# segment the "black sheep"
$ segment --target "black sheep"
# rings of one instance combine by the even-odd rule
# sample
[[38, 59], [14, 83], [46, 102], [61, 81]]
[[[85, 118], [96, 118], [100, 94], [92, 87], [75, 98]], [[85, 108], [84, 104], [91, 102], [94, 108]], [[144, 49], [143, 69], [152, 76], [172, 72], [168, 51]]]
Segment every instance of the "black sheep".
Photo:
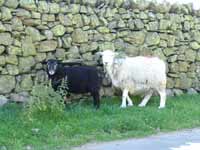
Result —
[[[100, 72], [96, 67], [90, 66], [65, 66], [65, 63], [62, 63], [57, 60], [51, 59], [47, 61], [47, 73], [50, 80], [51, 80], [52, 86], [55, 89], [53, 90], [57, 90], [60, 85], [61, 87], [63, 80], [68, 84], [63, 86], [67, 86], [66, 90], [69, 92], [74, 93], [91, 93], [92, 96], [94, 101], [94, 106], [97, 108], [101, 107], [100, 106], [100, 94], [99, 94], [102, 81], [102, 77]], [[75, 65], [80, 63], [66, 63], [66, 65]]]

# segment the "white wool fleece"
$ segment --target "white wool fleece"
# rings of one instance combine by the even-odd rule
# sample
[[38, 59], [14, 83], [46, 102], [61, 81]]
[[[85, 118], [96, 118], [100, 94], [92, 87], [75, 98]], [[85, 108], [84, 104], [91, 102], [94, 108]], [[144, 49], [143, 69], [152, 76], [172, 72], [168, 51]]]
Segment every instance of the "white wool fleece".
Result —
[[161, 97], [161, 101], [159, 109], [165, 107], [165, 103], [166, 95], [165, 91], [166, 85], [166, 67], [165, 62], [160, 59], [156, 57], [144, 57], [142, 56], [134, 57], [116, 58], [116, 53], [113, 52], [109, 50], [108, 50], [101, 53], [102, 55], [103, 63], [106, 70], [106, 71], [110, 77], [114, 86], [120, 88], [123, 92], [123, 94], [122, 107], [126, 107], [126, 101], [123, 99], [127, 99], [129, 105], [132, 105], [132, 103], [128, 94], [129, 91], [132, 94], [139, 94], [144, 93], [146, 94], [144, 99], [140, 106], [145, 106], [154, 91], [158, 91]]

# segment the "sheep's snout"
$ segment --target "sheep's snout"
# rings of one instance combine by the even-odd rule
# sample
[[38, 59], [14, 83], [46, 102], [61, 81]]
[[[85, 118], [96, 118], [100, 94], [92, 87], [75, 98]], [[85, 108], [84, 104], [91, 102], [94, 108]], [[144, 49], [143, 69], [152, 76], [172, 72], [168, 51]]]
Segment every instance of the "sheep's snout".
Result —
[[53, 70], [49, 70], [49, 74], [52, 75], [56, 74], [55, 73], [55, 71]]

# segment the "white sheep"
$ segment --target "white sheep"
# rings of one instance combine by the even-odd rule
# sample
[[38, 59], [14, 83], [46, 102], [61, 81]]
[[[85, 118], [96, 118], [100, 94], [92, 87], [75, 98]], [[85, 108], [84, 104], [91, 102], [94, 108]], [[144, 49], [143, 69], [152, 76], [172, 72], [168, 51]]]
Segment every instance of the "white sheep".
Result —
[[126, 57], [122, 58], [116, 57], [117, 55], [118, 54], [110, 50], [105, 50], [107, 51], [100, 52], [105, 70], [110, 77], [114, 86], [119, 88], [123, 91], [121, 108], [125, 108], [126, 106], [126, 99], [128, 103], [128, 106], [132, 106], [133, 104], [131, 99], [128, 94], [129, 91], [132, 94], [140, 94], [144, 93], [145, 94], [144, 98], [140, 104], [139, 105], [140, 107], [144, 107], [147, 103], [155, 90], [156, 91], [158, 92], [160, 96], [160, 104], [159, 108], [163, 108], [165, 107], [166, 97], [166, 67], [165, 62], [156, 57], [145, 57], [141, 56], [133, 57]]

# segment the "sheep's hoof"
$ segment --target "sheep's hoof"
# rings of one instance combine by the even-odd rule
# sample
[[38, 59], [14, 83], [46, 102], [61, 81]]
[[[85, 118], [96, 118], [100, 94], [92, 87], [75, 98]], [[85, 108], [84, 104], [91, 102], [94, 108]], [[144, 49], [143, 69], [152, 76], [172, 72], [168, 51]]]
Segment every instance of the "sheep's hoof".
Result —
[[137, 106], [142, 107], [144, 107], [147, 106], [141, 103]]
[[129, 104], [127, 105], [129, 106], [133, 106], [133, 104], [131, 103]]
[[126, 108], [126, 105], [121, 105], [120, 108]]
[[165, 108], [165, 106], [160, 106], [157, 108], [161, 109]]

